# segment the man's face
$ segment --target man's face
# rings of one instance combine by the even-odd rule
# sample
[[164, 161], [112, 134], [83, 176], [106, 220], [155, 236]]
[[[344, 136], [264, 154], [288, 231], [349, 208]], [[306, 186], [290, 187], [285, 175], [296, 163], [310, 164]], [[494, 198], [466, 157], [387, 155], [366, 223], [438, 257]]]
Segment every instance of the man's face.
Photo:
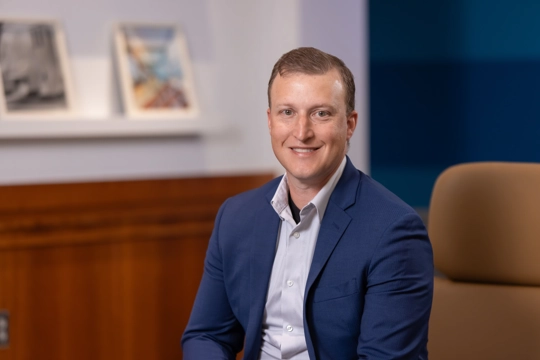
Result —
[[346, 116], [345, 89], [339, 73], [334, 69], [323, 75], [310, 75], [299, 73], [289, 74], [283, 77], [278, 74], [273, 83], [270, 91], [271, 99], [271, 106], [267, 111], [268, 122], [273, 150], [277, 158], [287, 172], [289, 181], [296, 186], [315, 188], [319, 190], [329, 179], [339, 166], [347, 151], [347, 142], [352, 135], [356, 126], [358, 114], [355, 110]]

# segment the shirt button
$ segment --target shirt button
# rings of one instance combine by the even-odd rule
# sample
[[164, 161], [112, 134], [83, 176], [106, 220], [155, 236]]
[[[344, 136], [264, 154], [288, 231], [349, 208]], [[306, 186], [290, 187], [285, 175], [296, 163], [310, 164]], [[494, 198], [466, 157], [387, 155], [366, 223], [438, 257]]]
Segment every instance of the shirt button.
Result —
[[293, 286], [294, 282], [290, 280], [289, 281], [288, 279], [287, 284], [289, 287]]
[[296, 232], [293, 234], [294, 237], [298, 239], [300, 237], [300, 233]]
[[291, 325], [287, 325], [286, 328], [288, 332], [292, 332], [293, 331], [293, 327]]

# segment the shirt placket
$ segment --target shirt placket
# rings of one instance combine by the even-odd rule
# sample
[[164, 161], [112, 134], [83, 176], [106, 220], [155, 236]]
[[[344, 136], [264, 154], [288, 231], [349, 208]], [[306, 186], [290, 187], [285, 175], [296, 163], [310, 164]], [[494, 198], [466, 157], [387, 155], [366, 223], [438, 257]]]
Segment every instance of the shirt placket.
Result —
[[304, 336], [302, 308], [303, 310], [303, 287], [305, 275], [304, 265], [305, 261], [306, 246], [305, 231], [301, 231], [305, 226], [301, 223], [296, 226], [289, 225], [287, 235], [287, 249], [284, 261], [282, 283], [282, 306], [281, 310], [283, 317], [283, 334], [281, 348], [283, 358], [287, 358], [296, 353], [301, 345], [298, 336]]

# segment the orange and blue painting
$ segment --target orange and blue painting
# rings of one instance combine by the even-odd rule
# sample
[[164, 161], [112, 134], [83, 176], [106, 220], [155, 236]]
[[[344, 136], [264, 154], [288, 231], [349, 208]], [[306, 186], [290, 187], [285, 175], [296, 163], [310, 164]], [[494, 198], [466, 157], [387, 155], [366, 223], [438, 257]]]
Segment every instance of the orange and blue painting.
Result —
[[182, 64], [182, 50], [176, 41], [176, 28], [172, 26], [155, 27], [149, 26], [124, 26], [122, 30], [126, 45], [126, 52], [129, 64], [129, 70], [131, 77], [134, 97], [136, 106], [140, 109], [188, 109], [193, 106], [191, 96], [186, 86], [186, 74]]

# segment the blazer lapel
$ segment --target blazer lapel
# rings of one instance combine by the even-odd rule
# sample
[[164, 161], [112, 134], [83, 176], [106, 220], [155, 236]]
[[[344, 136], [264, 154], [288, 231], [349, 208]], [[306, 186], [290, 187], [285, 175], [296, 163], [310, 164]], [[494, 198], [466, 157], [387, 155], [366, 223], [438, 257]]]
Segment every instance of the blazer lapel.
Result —
[[322, 222], [321, 225], [312, 262], [308, 276], [306, 287], [306, 294], [307, 294], [313, 283], [318, 276], [335, 247], [338, 243], [343, 233], [352, 219], [341, 209], [335, 205], [329, 203]]
[[342, 175], [329, 200], [321, 225], [313, 258], [306, 285], [306, 295], [319, 274], [338, 243], [351, 220], [350, 216], [344, 211], [356, 202], [356, 196], [360, 178], [360, 174], [347, 157], [347, 163]]
[[253, 228], [256, 229], [256, 233], [251, 239], [252, 243], [250, 253], [250, 279], [251, 307], [263, 305], [266, 298], [266, 294], [275, 254], [280, 218], [269, 204], [266, 208], [260, 210], [255, 224], [253, 224]]
[[252, 227], [254, 231], [249, 238], [252, 243], [250, 253], [250, 282], [249, 294], [250, 298], [249, 321], [246, 331], [245, 354], [245, 359], [256, 358], [260, 349], [261, 339], [261, 327], [269, 281], [275, 255], [279, 228], [280, 224], [280, 218], [269, 203], [276, 189], [274, 186], [268, 194], [266, 199], [266, 203], [258, 209], [257, 213], [256, 220]]

